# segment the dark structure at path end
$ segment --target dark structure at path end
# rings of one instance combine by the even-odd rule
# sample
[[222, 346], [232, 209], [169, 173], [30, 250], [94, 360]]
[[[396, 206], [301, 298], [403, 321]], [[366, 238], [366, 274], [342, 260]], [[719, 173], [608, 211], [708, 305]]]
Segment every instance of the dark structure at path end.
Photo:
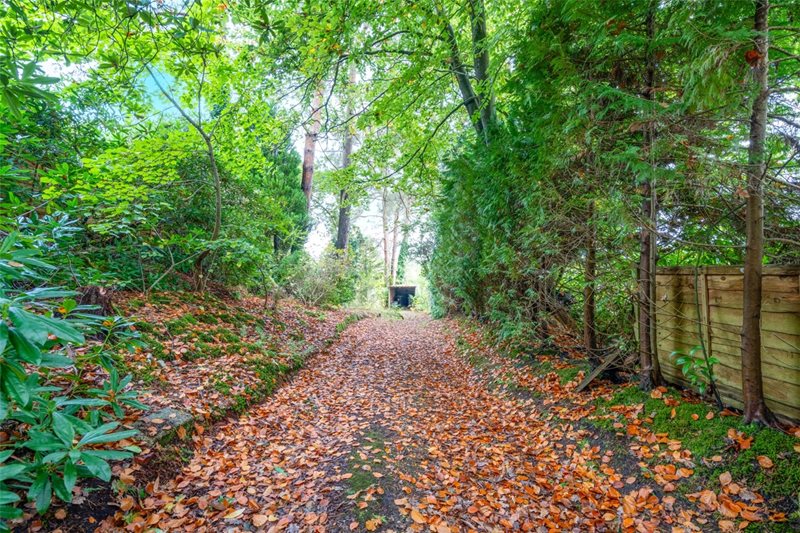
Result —
[[389, 300], [392, 305], [404, 308], [409, 308], [416, 291], [416, 286], [404, 286], [398, 285], [389, 287]]

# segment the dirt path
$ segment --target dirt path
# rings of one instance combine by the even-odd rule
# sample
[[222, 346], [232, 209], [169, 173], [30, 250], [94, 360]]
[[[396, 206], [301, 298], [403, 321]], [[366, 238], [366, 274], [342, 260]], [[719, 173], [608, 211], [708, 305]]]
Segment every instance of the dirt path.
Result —
[[586, 432], [572, 426], [547, 422], [532, 402], [491, 391], [457, 353], [444, 323], [413, 315], [402, 320], [368, 319], [352, 325], [328, 351], [314, 359], [270, 400], [196, 438], [194, 457], [177, 478], [150, 487], [138, 513], [131, 509], [124, 518], [132, 531], [156, 527], [170, 531], [366, 531], [472, 531], [619, 530], [622, 525], [646, 530], [669, 529], [670, 518], [648, 486], [627, 486], [600, 450], [586, 439]]

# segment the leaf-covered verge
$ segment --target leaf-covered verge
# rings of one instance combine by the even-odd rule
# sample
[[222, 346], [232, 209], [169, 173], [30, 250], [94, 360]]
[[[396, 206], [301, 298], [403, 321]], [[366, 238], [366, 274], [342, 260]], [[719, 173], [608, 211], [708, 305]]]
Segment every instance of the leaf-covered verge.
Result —
[[[114, 500], [146, 493], [161, 475], [168, 475], [191, 457], [191, 442], [204, 433], [211, 424], [244, 410], [267, 397], [311, 356], [326, 346], [360, 315], [341, 311], [306, 308], [289, 300], [284, 301], [275, 310], [264, 310], [263, 299], [232, 300], [194, 293], [157, 293], [147, 297], [138, 293], [117, 294], [119, 311], [131, 316], [130, 329], [138, 333], [142, 342], [132, 350], [121, 351], [113, 356], [130, 375], [114, 394], [102, 382], [103, 369], [84, 367], [81, 385], [108, 397], [121, 396], [137, 389], [140, 410], [126, 412], [124, 423], [138, 429], [137, 436], [130, 435], [122, 442], [141, 450], [134, 460], [122, 462], [113, 467], [113, 482], [75, 489], [72, 505], [61, 505], [41, 517], [26, 513], [25, 524], [32, 529], [93, 530], [107, 516], [119, 509]], [[88, 346], [76, 349], [78, 357], [92, 349]]]
[[[785, 432], [753, 424], [745, 426], [738, 415], [726, 410], [720, 411], [691, 392], [662, 387], [647, 393], [630, 384], [616, 384], [601, 378], [579, 394], [574, 391], [586, 373], [585, 356], [575, 348], [578, 343], [568, 334], [555, 335], [555, 348], [520, 347], [508, 342], [497, 342], [497, 332], [468, 321], [455, 322], [459, 334], [457, 342], [461, 354], [483, 375], [487, 385], [533, 401], [535, 407], [549, 413], [547, 419], [563, 428], [582, 433], [579, 447], [594, 450], [600, 469], [614, 469], [618, 475], [615, 487], [625, 494], [623, 527], [638, 525], [647, 511], [659, 506], [674, 512], [676, 523], [691, 530], [752, 531], [796, 531], [800, 524], [800, 427]], [[643, 483], [653, 488], [643, 493], [640, 489]]]

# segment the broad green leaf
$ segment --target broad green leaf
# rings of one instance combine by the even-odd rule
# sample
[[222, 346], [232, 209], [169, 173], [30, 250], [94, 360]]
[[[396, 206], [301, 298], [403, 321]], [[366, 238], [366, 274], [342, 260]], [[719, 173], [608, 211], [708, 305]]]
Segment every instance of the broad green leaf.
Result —
[[29, 363], [37, 365], [41, 362], [42, 354], [39, 348], [27, 337], [19, 333], [17, 329], [12, 328], [9, 331], [10, 340], [20, 358]]
[[94, 476], [106, 482], [110, 480], [111, 476], [111, 469], [109, 464], [104, 460], [95, 456], [85, 453], [81, 453], [81, 460], [83, 461], [84, 465], [92, 474]]
[[61, 413], [55, 412], [53, 415], [53, 430], [66, 446], [72, 446], [75, 435], [75, 430], [70, 421], [63, 415]]

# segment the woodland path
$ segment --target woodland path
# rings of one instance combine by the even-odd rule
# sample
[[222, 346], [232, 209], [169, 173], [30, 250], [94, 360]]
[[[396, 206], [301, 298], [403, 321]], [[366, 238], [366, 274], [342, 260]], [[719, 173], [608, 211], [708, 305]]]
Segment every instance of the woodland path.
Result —
[[170, 531], [367, 531], [457, 531], [617, 530], [623, 520], [640, 528], [665, 527], [666, 512], [648, 487], [626, 485], [595, 446], [584, 445], [586, 433], [562, 422], [548, 422], [533, 400], [491, 390], [458, 352], [446, 322], [414, 315], [401, 320], [369, 318], [350, 326], [336, 343], [314, 359], [270, 399], [239, 417], [218, 425], [196, 438], [194, 457], [177, 477], [154, 486], [144, 502], [146, 524]]

